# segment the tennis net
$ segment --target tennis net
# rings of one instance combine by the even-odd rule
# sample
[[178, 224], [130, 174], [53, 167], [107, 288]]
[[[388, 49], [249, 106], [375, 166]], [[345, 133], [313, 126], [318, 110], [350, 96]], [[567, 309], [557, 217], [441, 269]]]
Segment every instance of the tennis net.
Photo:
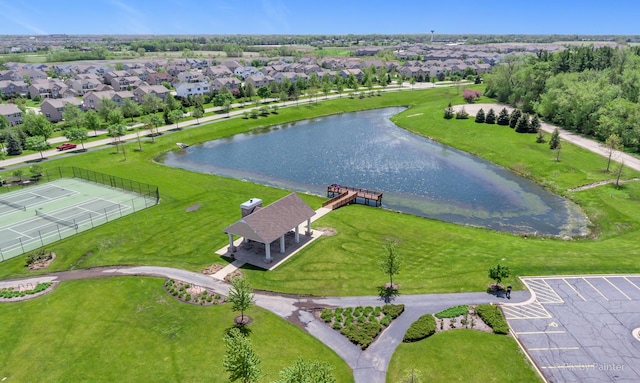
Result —
[[21, 205], [16, 203], [0, 199], [0, 204], [1, 204], [18, 209], [24, 211], [26, 211], [26, 206]]
[[36, 210], [36, 215], [45, 219], [49, 221], [69, 227], [74, 229], [78, 229], [78, 225], [73, 221], [61, 219], [55, 217], [45, 213]]

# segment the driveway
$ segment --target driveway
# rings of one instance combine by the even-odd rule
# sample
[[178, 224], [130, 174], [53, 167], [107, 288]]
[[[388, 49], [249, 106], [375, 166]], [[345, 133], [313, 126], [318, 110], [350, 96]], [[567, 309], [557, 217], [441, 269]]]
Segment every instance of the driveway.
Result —
[[640, 382], [640, 340], [633, 331], [640, 327], [640, 275], [617, 275], [601, 276], [587, 275], [578, 276], [543, 277], [521, 278], [532, 294], [532, 299], [526, 303], [502, 305], [505, 315], [514, 334], [549, 382]]

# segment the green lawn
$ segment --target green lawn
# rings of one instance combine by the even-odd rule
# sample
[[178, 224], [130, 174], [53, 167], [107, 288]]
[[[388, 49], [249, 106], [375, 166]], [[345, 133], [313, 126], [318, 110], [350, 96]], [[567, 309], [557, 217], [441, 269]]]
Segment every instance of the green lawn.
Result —
[[[17, 382], [39, 381], [62, 382], [112, 382], [117, 381], [138, 382], [228, 382], [228, 375], [221, 366], [225, 352], [222, 340], [224, 331], [231, 327], [235, 313], [231, 311], [229, 304], [205, 307], [177, 302], [164, 291], [161, 279], [130, 277], [110, 278], [64, 282], [52, 293], [30, 301], [0, 305], [0, 321], [3, 335], [0, 339], [0, 377]], [[259, 382], [271, 382], [277, 379], [279, 370], [291, 364], [300, 356], [331, 363], [338, 382], [353, 382], [351, 370], [336, 354], [314, 338], [295, 326], [264, 310], [253, 308], [248, 313], [255, 321], [249, 325], [254, 348], [262, 361], [264, 376]]]
[[[510, 128], [475, 124], [472, 120], [444, 120], [441, 114], [449, 101], [461, 101], [461, 92], [451, 87], [422, 91], [391, 92], [380, 97], [343, 99], [280, 109], [279, 114], [257, 119], [231, 119], [158, 137], [155, 144], [145, 142], [142, 152], [134, 151], [136, 140], [128, 143], [126, 163], [112, 148], [43, 162], [42, 166], [74, 165], [159, 186], [161, 197], [159, 205], [49, 246], [59, 256], [48, 271], [107, 265], [156, 265], [177, 267], [197, 271], [214, 262], [227, 262], [213, 253], [228, 243], [222, 229], [239, 218], [238, 205], [249, 198], [260, 197], [267, 204], [286, 195], [288, 191], [215, 176], [166, 167], [153, 161], [162, 152], [175, 149], [175, 142], [197, 143], [279, 123], [334, 113], [397, 105], [409, 106], [408, 110], [393, 118], [399, 126], [477, 154], [529, 177], [578, 202], [590, 216], [597, 239], [564, 240], [545, 238], [523, 238], [517, 235], [461, 226], [383, 210], [353, 205], [335, 211], [315, 223], [316, 227], [328, 226], [337, 229], [338, 235], [321, 238], [274, 272], [245, 269], [252, 284], [256, 288], [283, 292], [325, 295], [353, 295], [374, 294], [387, 279], [378, 268], [384, 238], [392, 234], [401, 240], [398, 250], [405, 261], [396, 279], [403, 293], [466, 291], [483, 291], [490, 282], [486, 276], [488, 267], [500, 261], [510, 266], [515, 275], [547, 275], [551, 274], [640, 272], [638, 241], [640, 237], [640, 185], [633, 183], [618, 191], [610, 185], [576, 193], [566, 192], [567, 188], [612, 177], [602, 171], [606, 165], [606, 159], [565, 143], [559, 163], [547, 146], [536, 144], [534, 135], [517, 134]], [[24, 268], [24, 256], [0, 263], [0, 278], [30, 275]], [[301, 195], [315, 209], [325, 198]], [[185, 208], [197, 203], [202, 205], [198, 211], [186, 213]], [[518, 281], [512, 278], [506, 282], [519, 287]], [[639, 175], [627, 169], [625, 177]]]
[[469, 383], [474, 382], [485, 383], [492, 382], [509, 383], [542, 382], [522, 353], [514, 339], [508, 336], [498, 335], [473, 330], [459, 329], [436, 334], [426, 339], [413, 343], [402, 343], [396, 350], [389, 365], [387, 376], [387, 382], [393, 383], [400, 382], [407, 372], [413, 369], [421, 372], [423, 382], [454, 382]]

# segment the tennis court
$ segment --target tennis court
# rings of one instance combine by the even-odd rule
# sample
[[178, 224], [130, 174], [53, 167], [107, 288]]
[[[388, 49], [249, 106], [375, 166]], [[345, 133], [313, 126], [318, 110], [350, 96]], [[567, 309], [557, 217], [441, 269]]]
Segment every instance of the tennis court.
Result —
[[92, 228], [154, 205], [158, 202], [154, 196], [121, 189], [118, 185], [113, 186], [78, 178], [60, 178], [47, 183], [26, 187], [16, 191], [0, 194], [0, 260], [5, 260]]

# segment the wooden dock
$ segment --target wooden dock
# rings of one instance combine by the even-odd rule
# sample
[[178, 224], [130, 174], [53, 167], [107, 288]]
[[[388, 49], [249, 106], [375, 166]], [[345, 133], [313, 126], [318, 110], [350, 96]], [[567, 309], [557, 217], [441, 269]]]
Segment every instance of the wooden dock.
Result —
[[380, 207], [382, 204], [382, 193], [365, 189], [339, 185], [337, 184], [332, 184], [327, 187], [327, 197], [332, 197], [322, 205], [333, 210], [343, 206], [361, 201], [365, 204], [371, 206], [371, 202], [374, 202], [376, 207]]

